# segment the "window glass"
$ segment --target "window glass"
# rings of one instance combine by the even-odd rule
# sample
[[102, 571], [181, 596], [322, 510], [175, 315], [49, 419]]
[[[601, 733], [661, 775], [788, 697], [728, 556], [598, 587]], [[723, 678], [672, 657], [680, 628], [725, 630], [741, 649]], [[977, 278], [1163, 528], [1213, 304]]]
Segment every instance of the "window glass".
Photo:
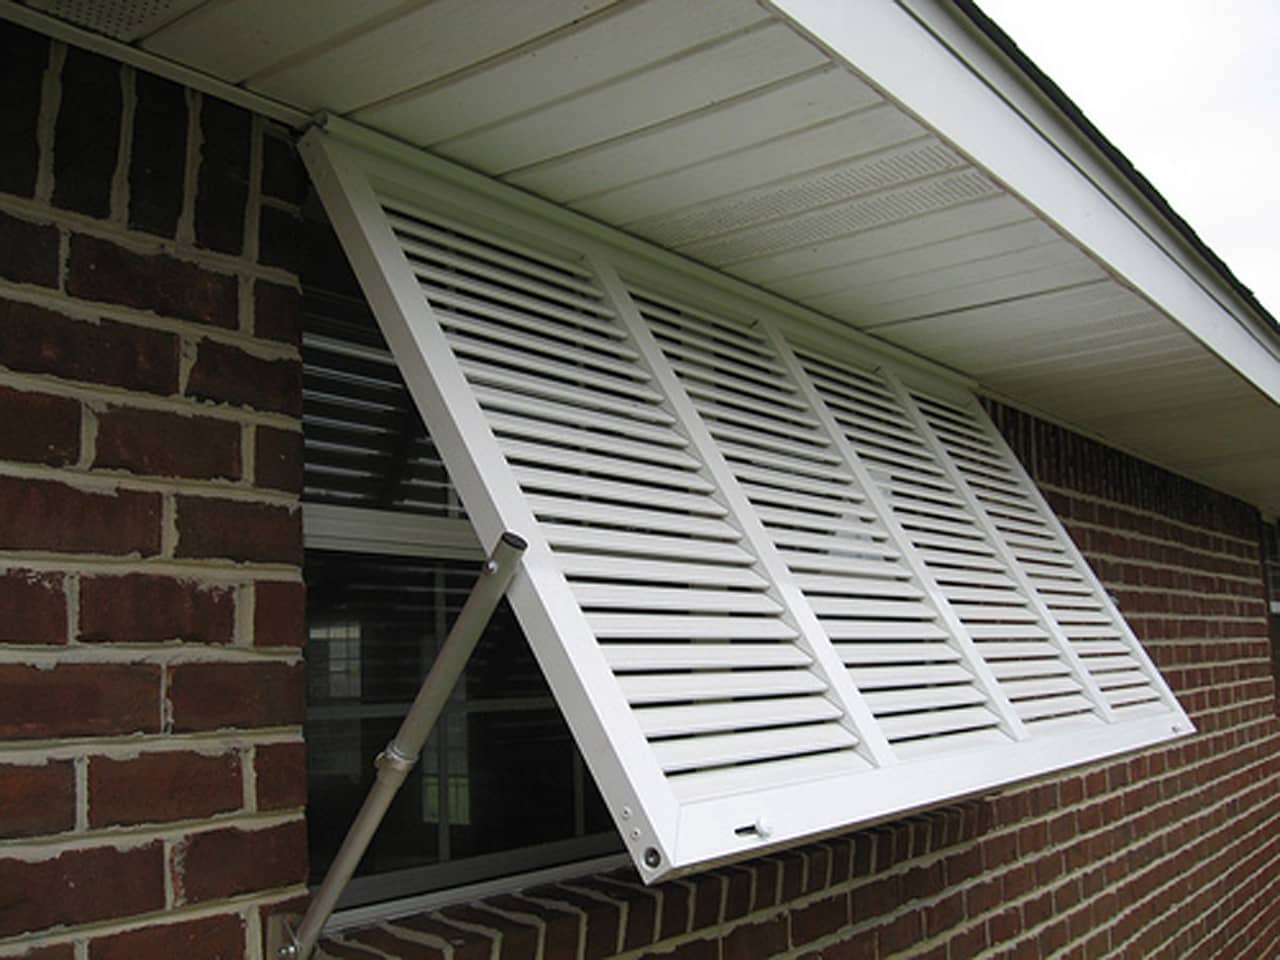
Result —
[[[488, 626], [419, 760], [388, 812], [341, 905], [350, 906], [613, 852], [621, 848], [607, 813], [514, 616], [504, 602]], [[374, 779], [374, 759], [392, 738], [478, 575], [478, 563], [432, 558], [428, 546], [423, 556], [386, 556], [375, 552], [308, 549], [305, 564], [308, 598], [307, 685], [308, 821], [312, 882], [320, 882]], [[443, 466], [367, 308], [341, 270], [312, 268], [305, 289], [304, 374], [305, 502], [399, 513], [405, 524], [428, 530], [434, 517], [464, 517]], [[315, 244], [325, 252], [308, 263], [333, 264], [332, 236], [317, 227]]]

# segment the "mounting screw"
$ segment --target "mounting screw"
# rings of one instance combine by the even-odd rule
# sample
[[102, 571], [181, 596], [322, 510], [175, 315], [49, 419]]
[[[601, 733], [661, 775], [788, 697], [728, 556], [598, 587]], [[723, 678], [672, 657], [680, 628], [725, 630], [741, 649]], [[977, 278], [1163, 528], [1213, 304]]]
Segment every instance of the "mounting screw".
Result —
[[632, 840], [637, 840], [641, 837], [642, 833], [640, 827], [634, 827], [630, 832], [630, 836]]
[[649, 847], [644, 851], [643, 860], [646, 866], [650, 868], [657, 868], [661, 862], [661, 855], [655, 848]]
[[628, 806], [624, 806], [621, 810], [621, 817], [624, 819], [630, 819], [632, 815], [632, 809]]
[[298, 949], [297, 945], [292, 943], [281, 946], [277, 952], [281, 960], [295, 960], [298, 956]]

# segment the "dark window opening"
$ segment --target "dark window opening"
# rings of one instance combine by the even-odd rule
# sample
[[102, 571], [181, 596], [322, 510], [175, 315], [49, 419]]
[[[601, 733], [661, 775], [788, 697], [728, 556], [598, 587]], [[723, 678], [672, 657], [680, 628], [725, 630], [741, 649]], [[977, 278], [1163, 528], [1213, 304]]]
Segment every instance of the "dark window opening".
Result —
[[[367, 545], [307, 551], [308, 622], [307, 665], [308, 825], [312, 883], [321, 880], [374, 777], [374, 758], [390, 741], [478, 574], [479, 559], [458, 559], [456, 549], [432, 555], [431, 524], [465, 517], [445, 470], [327, 225], [314, 224], [304, 274], [304, 416], [306, 505], [379, 511], [416, 532], [391, 549], [385, 531]], [[609, 816], [513, 614], [504, 603], [488, 627], [442, 718], [374, 839], [341, 905], [353, 906], [585, 859], [622, 850]]]

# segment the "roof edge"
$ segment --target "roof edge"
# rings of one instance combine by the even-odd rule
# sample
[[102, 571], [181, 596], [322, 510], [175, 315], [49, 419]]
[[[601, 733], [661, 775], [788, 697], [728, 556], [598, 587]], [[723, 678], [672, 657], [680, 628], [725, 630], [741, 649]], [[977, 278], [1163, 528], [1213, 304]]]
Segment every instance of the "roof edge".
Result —
[[1174, 230], [1273, 331], [1280, 335], [1280, 322], [1257, 298], [1253, 291], [1237, 277], [1228, 265], [1198, 234], [1154, 185], [1086, 115], [1064, 90], [1035, 63], [999, 25], [972, 0], [948, 0], [978, 32], [1061, 113], [1141, 195]]

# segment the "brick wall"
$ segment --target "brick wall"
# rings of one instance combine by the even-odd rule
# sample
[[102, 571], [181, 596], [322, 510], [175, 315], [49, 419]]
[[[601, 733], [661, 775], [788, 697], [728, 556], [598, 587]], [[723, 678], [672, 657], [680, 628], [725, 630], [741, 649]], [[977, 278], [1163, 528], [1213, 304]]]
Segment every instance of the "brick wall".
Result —
[[645, 889], [630, 869], [427, 913], [337, 935], [327, 948], [342, 958], [591, 958], [617, 956], [633, 960], [754, 960], [769, 956], [832, 960], [903, 957], [931, 960], [1061, 957], [1273, 958], [1280, 955], [1280, 726], [1276, 718], [1259, 560], [1257, 512], [1246, 505], [1016, 411], [992, 405], [995, 418], [1129, 618], [1197, 725], [1198, 734], [1173, 746], [1089, 767], [785, 853]]
[[261, 911], [304, 890], [305, 858], [301, 643], [300, 400], [296, 228], [304, 180], [284, 132], [238, 108], [0, 22], [0, 73], [6, 100], [0, 115], [0, 729], [0, 955], [58, 960], [256, 956]]

